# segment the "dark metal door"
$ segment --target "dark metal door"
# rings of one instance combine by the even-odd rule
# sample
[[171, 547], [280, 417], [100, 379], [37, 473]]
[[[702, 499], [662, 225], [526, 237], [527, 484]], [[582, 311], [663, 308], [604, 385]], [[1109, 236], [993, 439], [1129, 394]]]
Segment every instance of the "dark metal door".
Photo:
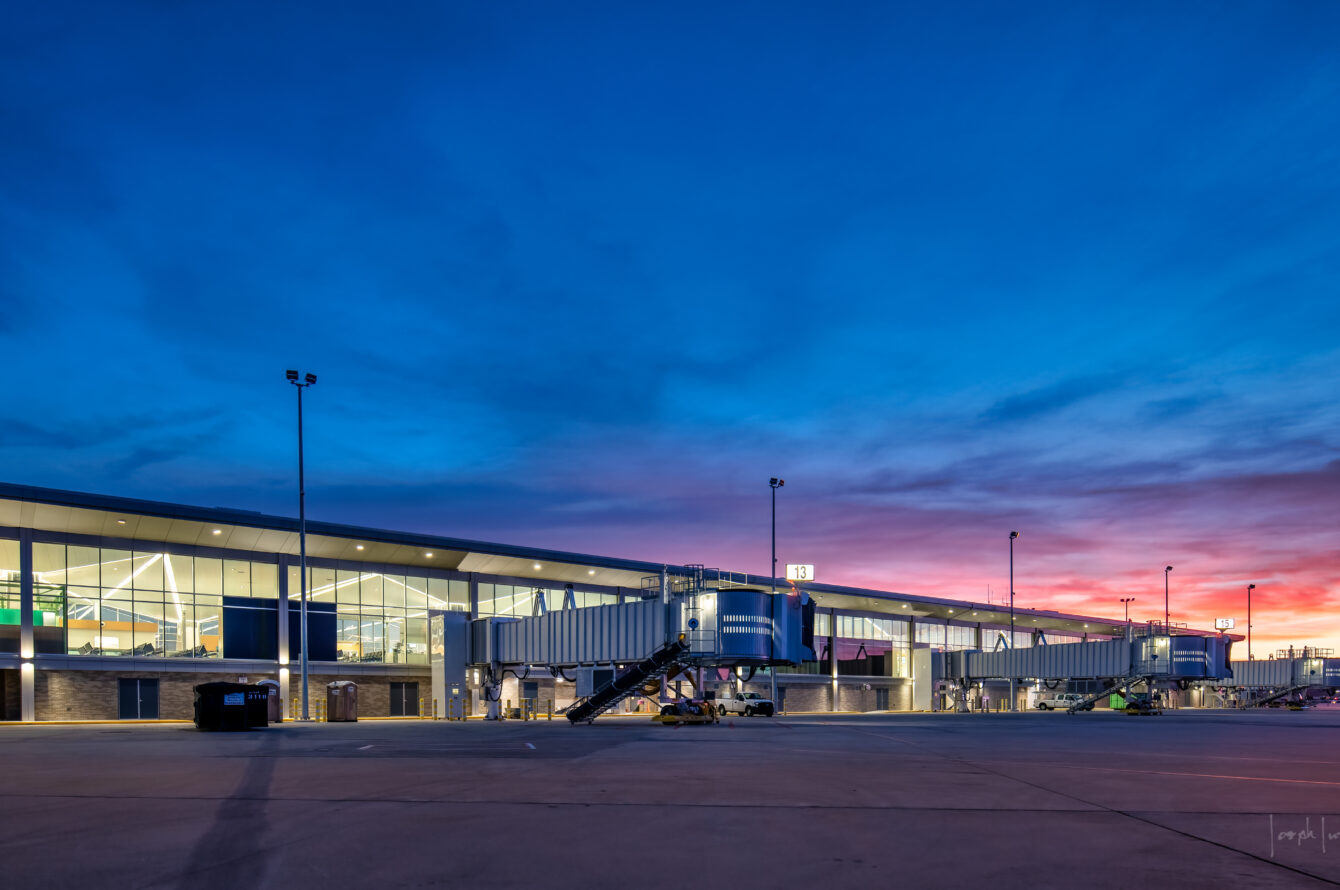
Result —
[[159, 681], [154, 679], [119, 678], [118, 683], [118, 719], [157, 719], [159, 715]]
[[139, 684], [139, 719], [159, 719], [159, 681], [155, 679], [140, 679]]
[[419, 716], [419, 707], [418, 682], [411, 683], [394, 682], [390, 683], [390, 716]]
[[139, 715], [139, 694], [138, 680], [121, 678], [118, 682], [119, 694], [119, 700], [118, 719], [137, 719]]

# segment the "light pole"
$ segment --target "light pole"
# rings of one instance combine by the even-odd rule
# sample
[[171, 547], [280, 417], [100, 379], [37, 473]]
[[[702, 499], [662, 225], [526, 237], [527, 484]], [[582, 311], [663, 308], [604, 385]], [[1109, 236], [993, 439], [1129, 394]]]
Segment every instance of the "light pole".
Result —
[[1120, 601], [1123, 603], [1125, 611], [1125, 621], [1128, 626], [1130, 624], [1129, 613], [1129, 603], [1134, 601], [1134, 597], [1120, 598]]
[[[1010, 629], [1009, 650], [1013, 650], [1016, 642], [1015, 635], [1014, 592], [1013, 578], [1014, 574], [1013, 557], [1013, 543], [1019, 536], [1019, 531], [1011, 531], [1009, 535], [1010, 565], [1010, 577], [1009, 581], [1010, 593]], [[1013, 711], [1016, 707], [1016, 681], [1012, 676], [1010, 680], [1010, 697], [1009, 710]]]
[[[302, 409], [302, 395], [305, 388], [315, 384], [317, 376], [307, 372], [300, 383], [298, 370], [286, 370], [287, 380], [297, 388], [298, 400], [298, 448], [299, 478], [300, 592], [300, 654], [301, 676], [301, 720], [309, 721], [309, 698], [308, 679], [309, 669], [307, 576], [305, 554], [305, 488]], [[287, 603], [280, 606], [287, 609]]]
[[1252, 660], [1251, 635], [1252, 624], [1251, 619], [1251, 591], [1255, 589], [1256, 585], [1254, 583], [1250, 583], [1247, 588], [1247, 622], [1248, 661]]
[[[776, 491], [785, 484], [783, 479], [773, 476], [770, 480], [771, 496], [771, 558], [770, 571], [771, 591], [774, 598], [770, 600], [772, 615], [776, 615], [775, 595], [776, 591], [775, 581], [776, 577]], [[769, 674], [771, 686], [771, 698], [775, 711], [778, 707], [776, 688], [775, 665], [769, 664]], [[773, 637], [770, 633], [770, 659], [773, 653]]]
[[1013, 583], [1014, 569], [1013, 562], [1013, 546], [1014, 542], [1019, 536], [1019, 531], [1010, 531], [1009, 536], [1010, 566], [1010, 577], [1009, 581], [1010, 593], [1010, 625], [1011, 629], [1010, 642], [1010, 649], [1014, 648], [1015, 642], [1014, 586]]
[[1171, 632], [1169, 624], [1168, 593], [1168, 575], [1173, 570], [1173, 566], [1169, 565], [1165, 567], [1165, 615], [1164, 632], [1171, 637]]

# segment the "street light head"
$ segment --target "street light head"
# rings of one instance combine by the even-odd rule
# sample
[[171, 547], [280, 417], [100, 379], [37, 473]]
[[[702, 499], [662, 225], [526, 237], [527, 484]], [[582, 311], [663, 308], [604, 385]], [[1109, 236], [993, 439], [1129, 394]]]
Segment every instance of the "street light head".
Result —
[[776, 487], [779, 481], [777, 477], [771, 477], [770, 480], [770, 484], [772, 487]]
[[1248, 585], [1248, 590], [1253, 590], [1257, 586], [1253, 583]]
[[1009, 535], [1010, 539], [1015, 539], [1019, 537], [1019, 531], [1011, 531]]
[[286, 378], [291, 381], [297, 381], [299, 378], [299, 371], [290, 369], [286, 371]]
[[308, 386], [313, 385], [317, 380], [316, 374], [308, 373], [305, 376], [305, 381]]
[[1169, 565], [1165, 567], [1165, 572], [1170, 572], [1173, 570], [1173, 566]]

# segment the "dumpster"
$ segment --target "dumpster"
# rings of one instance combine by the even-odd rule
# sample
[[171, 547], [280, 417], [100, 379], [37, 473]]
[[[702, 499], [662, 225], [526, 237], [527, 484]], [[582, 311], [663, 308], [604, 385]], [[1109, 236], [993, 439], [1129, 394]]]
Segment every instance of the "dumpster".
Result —
[[280, 696], [280, 689], [278, 681], [271, 679], [267, 679], [258, 682], [256, 685], [267, 690], [268, 695], [267, 708], [267, 719], [269, 723], [281, 723], [283, 719], [282, 710], [282, 700]]
[[327, 722], [356, 722], [358, 714], [357, 701], [357, 684], [351, 681], [335, 681], [327, 684]]
[[206, 731], [240, 731], [267, 726], [268, 691], [261, 687], [244, 684], [224, 682], [213, 682], [194, 686], [194, 722], [198, 729]]

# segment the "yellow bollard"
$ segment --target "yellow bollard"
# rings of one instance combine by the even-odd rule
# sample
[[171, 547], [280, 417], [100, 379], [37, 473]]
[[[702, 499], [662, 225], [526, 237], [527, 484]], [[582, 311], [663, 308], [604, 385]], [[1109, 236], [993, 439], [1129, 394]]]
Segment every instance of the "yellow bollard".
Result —
[[503, 720], [507, 719], [507, 717], [510, 711], [510, 698], [505, 700], [505, 706], [502, 713], [501, 718]]
[[553, 717], [553, 701], [551, 698], [548, 703], [547, 712], [547, 719], [552, 721]]

